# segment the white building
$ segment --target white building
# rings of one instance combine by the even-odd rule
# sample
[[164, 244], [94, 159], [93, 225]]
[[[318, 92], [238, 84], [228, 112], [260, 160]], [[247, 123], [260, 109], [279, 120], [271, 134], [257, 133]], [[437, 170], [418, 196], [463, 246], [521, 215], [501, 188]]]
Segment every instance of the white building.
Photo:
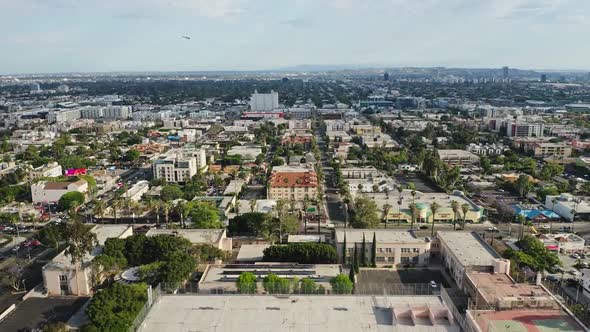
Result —
[[81, 179], [74, 182], [56, 182], [42, 181], [31, 185], [32, 202], [36, 204], [39, 203], [54, 203], [59, 201], [59, 200], [65, 193], [77, 191], [85, 194], [88, 190], [88, 181]]
[[245, 145], [241, 146], [240, 145], [236, 145], [231, 148], [231, 149], [227, 151], [227, 156], [237, 155], [241, 156], [243, 161], [254, 161], [256, 157], [260, 154], [262, 154], [262, 148], [259, 146], [249, 146]]
[[50, 163], [31, 169], [27, 175], [29, 181], [34, 181], [46, 177], [58, 177], [63, 175], [63, 170], [61, 166], [56, 162], [50, 162]]
[[93, 281], [93, 268], [91, 262], [94, 258], [102, 252], [102, 247], [108, 238], [125, 238], [130, 236], [134, 233], [132, 226], [124, 225], [95, 225], [91, 231], [97, 236], [98, 245], [93, 249], [91, 253], [84, 256], [81, 263], [81, 267], [77, 267], [71, 262], [71, 258], [63, 251], [42, 268], [43, 281], [43, 285], [49, 296], [64, 296], [68, 295], [87, 296], [92, 295], [93, 282], [100, 282], [100, 280]]
[[573, 222], [574, 216], [576, 221], [583, 220], [590, 220], [590, 203], [586, 197], [575, 197], [572, 195], [567, 193], [563, 193], [558, 196], [546, 196], [545, 206], [551, 209], [569, 222]]
[[199, 171], [196, 158], [192, 156], [185, 156], [180, 153], [175, 153], [173, 152], [168, 154], [165, 158], [155, 160], [153, 164], [153, 173], [155, 179], [163, 179], [168, 183], [173, 183], [186, 182]]
[[141, 180], [143, 181], [139, 181], [126, 191], [122, 196], [123, 197], [130, 200], [138, 202], [139, 201], [140, 201], [143, 195], [148, 192], [149, 188], [149, 182], [145, 180]]
[[252, 111], [270, 111], [279, 108], [278, 93], [271, 90], [269, 94], [259, 93], [255, 90], [254, 94], [251, 95], [250, 102], [250, 107]]
[[478, 144], [472, 143], [467, 147], [467, 151], [476, 154], [480, 156], [485, 156], [500, 155], [507, 151], [511, 149], [503, 144]]
[[48, 113], [47, 117], [48, 123], [60, 123], [69, 122], [77, 120], [81, 118], [81, 113], [80, 109], [66, 109], [62, 110], [55, 111]]

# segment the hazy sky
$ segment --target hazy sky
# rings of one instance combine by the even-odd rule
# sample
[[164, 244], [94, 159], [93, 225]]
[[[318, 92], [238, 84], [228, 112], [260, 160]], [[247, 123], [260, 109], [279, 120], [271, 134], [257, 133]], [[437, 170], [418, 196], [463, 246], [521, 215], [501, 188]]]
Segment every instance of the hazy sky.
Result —
[[[303, 64], [344, 64], [394, 66], [510, 67], [552, 69], [590, 69], [590, 0], [0, 0], [0, 73], [18, 73], [74, 71], [179, 70], [236, 70], [271, 69]], [[190, 35], [192, 40], [181, 39], [180, 35]]]

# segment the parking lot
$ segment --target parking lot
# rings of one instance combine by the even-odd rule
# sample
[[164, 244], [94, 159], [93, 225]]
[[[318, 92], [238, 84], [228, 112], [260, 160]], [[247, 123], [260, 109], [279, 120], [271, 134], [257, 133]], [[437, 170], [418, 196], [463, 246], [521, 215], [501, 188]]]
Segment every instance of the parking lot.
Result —
[[433, 186], [427, 183], [422, 179], [418, 176], [409, 174], [410, 175], [399, 174], [395, 174], [395, 178], [402, 186], [406, 187], [409, 183], [413, 183], [418, 191], [426, 193], [439, 192], [439, 190]]
[[[357, 282], [355, 286], [355, 293], [360, 294], [380, 294], [403, 295], [426, 295], [437, 294], [440, 290], [440, 286], [447, 288], [451, 287], [443, 275], [441, 271], [428, 269], [410, 269], [393, 271], [393, 270], [374, 269], [360, 270]], [[437, 286], [433, 288], [431, 281], [435, 282]]]

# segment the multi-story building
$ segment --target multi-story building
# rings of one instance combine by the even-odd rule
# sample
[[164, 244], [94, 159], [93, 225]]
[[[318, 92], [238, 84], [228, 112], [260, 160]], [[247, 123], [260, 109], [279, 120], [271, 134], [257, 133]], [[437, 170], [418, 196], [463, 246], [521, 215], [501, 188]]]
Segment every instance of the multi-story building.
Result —
[[349, 125], [346, 121], [342, 120], [325, 120], [324, 122], [326, 126], [326, 131], [329, 132], [343, 132], [348, 130], [350, 126]]
[[501, 155], [506, 151], [510, 149], [510, 148], [502, 144], [478, 144], [472, 143], [467, 147], [467, 151], [471, 152], [480, 156], [486, 156]]
[[563, 193], [558, 196], [546, 195], [545, 206], [551, 209], [562, 217], [567, 221], [571, 222], [575, 219], [576, 221], [585, 220], [585, 221], [590, 220], [590, 202], [587, 197], [574, 196], [568, 193]]
[[471, 165], [478, 164], [480, 160], [479, 156], [473, 153], [466, 150], [452, 149], [441, 149], [437, 150], [439, 158], [444, 162], [451, 166], [466, 166]]
[[31, 185], [32, 203], [56, 203], [65, 193], [77, 191], [85, 194], [88, 190], [88, 182], [82, 178], [74, 182], [59, 182], [41, 181]]
[[569, 158], [572, 153], [572, 146], [568, 144], [564, 143], [552, 143], [548, 142], [546, 143], [537, 143], [532, 146], [533, 152], [535, 157], [544, 158], [551, 157], [556, 159], [565, 158]]
[[28, 181], [32, 182], [41, 178], [48, 177], [58, 177], [63, 175], [63, 170], [61, 166], [56, 162], [52, 162], [29, 170], [27, 175]]
[[311, 130], [311, 121], [307, 120], [289, 120], [288, 124], [290, 130]]
[[266, 94], [262, 93], [258, 93], [257, 89], [251, 96], [250, 101], [250, 107], [252, 111], [270, 111], [279, 108], [278, 93], [271, 90], [271, 92]]
[[506, 128], [507, 132], [506, 133], [508, 137], [542, 137], [544, 133], [544, 123], [515, 122], [508, 122]]
[[268, 199], [281, 200], [292, 200], [298, 202], [300, 202], [306, 199], [313, 199], [317, 196], [318, 180], [316, 172], [308, 168], [292, 167], [275, 167], [272, 172], [269, 180], [268, 195]]
[[[377, 266], [390, 265], [404, 265], [423, 266], [428, 265], [430, 254], [431, 241], [427, 238], [418, 238], [412, 231], [375, 229], [338, 229], [335, 233], [336, 248], [340, 257], [340, 261], [346, 264], [351, 264], [354, 253], [355, 245], [359, 256], [362, 249], [363, 236], [365, 240], [365, 255], [370, 263], [373, 250], [372, 245], [374, 235], [376, 246], [375, 251], [376, 255], [375, 259]], [[346, 262], [343, 256], [344, 252], [344, 246], [346, 246]]]
[[182, 183], [187, 181], [196, 174], [198, 170], [196, 157], [184, 155], [180, 153], [174, 152], [169, 154], [164, 158], [155, 160], [153, 164], [153, 173], [155, 179], [163, 179], [168, 183]]
[[69, 122], [77, 120], [81, 118], [81, 110], [79, 109], [66, 109], [62, 110], [55, 111], [48, 113], [47, 117], [48, 123], [60, 123]]

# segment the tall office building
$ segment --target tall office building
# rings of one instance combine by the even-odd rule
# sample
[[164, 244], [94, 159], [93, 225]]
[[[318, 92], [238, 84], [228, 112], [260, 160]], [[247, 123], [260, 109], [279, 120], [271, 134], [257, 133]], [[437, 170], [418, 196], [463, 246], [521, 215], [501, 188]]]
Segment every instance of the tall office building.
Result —
[[547, 79], [547, 75], [546, 74], [542, 74], [541, 77], [540, 81], [543, 83], [545, 83]]
[[278, 97], [278, 93], [271, 90], [271, 92], [266, 94], [262, 93], [258, 93], [256, 89], [253, 95], [251, 95], [250, 102], [250, 106], [252, 111], [270, 111], [279, 107]]
[[385, 72], [383, 77], [384, 79], [384, 81], [389, 81], [389, 78], [390, 76], [388, 72]]
[[504, 66], [503, 68], [502, 66], [503, 79], [508, 79], [509, 75], [509, 68], [508, 66]]

